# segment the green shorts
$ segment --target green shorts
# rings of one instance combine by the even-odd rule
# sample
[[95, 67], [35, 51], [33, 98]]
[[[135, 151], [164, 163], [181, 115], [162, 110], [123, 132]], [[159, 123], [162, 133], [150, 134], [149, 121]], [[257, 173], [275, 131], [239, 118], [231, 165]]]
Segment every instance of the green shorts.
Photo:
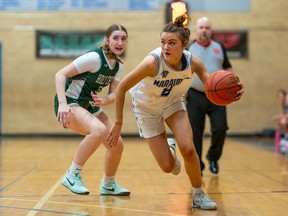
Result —
[[[90, 101], [84, 100], [86, 101], [80, 100], [82, 101], [78, 100], [68, 97], [66, 97], [67, 103], [67, 104], [71, 106], [74, 105], [78, 105], [85, 109], [92, 114], [96, 116], [97, 115], [103, 110], [99, 107], [93, 106], [88, 102]], [[55, 114], [57, 117], [58, 112], [59, 104], [57, 95], [55, 95], [54, 100], [54, 108]]]

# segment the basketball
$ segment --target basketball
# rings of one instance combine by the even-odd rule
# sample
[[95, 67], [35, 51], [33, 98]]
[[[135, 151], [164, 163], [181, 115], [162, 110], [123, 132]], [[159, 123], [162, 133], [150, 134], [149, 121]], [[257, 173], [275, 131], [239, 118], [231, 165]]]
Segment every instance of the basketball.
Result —
[[229, 104], [235, 101], [235, 97], [237, 96], [237, 92], [242, 88], [238, 85], [239, 81], [239, 78], [231, 72], [223, 70], [219, 70], [211, 74], [205, 83], [205, 93], [208, 99], [213, 103], [220, 106], [224, 106]]

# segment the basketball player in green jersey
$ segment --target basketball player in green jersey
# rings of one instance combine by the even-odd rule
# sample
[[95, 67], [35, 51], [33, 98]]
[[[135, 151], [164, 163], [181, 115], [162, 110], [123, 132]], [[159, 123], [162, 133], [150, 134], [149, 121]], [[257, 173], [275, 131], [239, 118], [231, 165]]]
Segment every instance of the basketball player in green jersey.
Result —
[[[88, 195], [89, 191], [82, 182], [81, 173], [83, 167], [89, 158], [102, 143], [107, 148], [104, 164], [104, 173], [100, 190], [100, 195], [117, 195], [126, 196], [130, 195], [130, 191], [120, 186], [115, 180], [115, 175], [120, 162], [124, 144], [121, 136], [114, 145], [109, 145], [106, 140], [109, 131], [112, 126], [112, 122], [105, 112], [101, 108], [102, 106], [113, 103], [115, 99], [114, 93], [119, 82], [123, 64], [119, 56], [126, 50], [128, 35], [127, 30], [122, 25], [114, 24], [108, 28], [106, 32], [104, 45], [75, 59], [74, 61], [57, 72], [55, 76], [56, 88], [56, 94], [54, 102], [55, 110], [58, 122], [62, 124], [64, 128], [69, 128], [77, 133], [85, 136], [79, 145], [71, 164], [62, 183], [62, 184], [74, 193], [84, 195]], [[106, 97], [100, 97], [97, 95], [105, 86], [109, 86], [109, 91]]]

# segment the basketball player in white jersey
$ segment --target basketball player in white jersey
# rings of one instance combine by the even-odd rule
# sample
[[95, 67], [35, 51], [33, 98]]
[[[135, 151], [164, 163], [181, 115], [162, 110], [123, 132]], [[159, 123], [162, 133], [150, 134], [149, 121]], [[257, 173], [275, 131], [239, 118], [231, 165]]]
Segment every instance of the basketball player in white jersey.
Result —
[[[133, 99], [133, 109], [139, 129], [140, 136], [145, 139], [160, 168], [166, 173], [179, 174], [181, 166], [180, 162], [176, 155], [175, 143], [177, 143], [184, 161], [186, 172], [193, 188], [193, 207], [210, 210], [217, 209], [216, 203], [207, 197], [202, 190], [202, 185], [199, 159], [194, 146], [192, 136], [192, 131], [185, 106], [183, 102], [182, 97], [188, 90], [193, 80], [193, 74], [195, 71], [204, 84], [209, 75], [203, 63], [189, 52], [185, 50], [189, 42], [190, 30], [182, 25], [187, 18], [186, 14], [176, 18], [175, 22], [167, 24], [161, 33], [161, 46], [148, 54], [140, 64], [120, 82], [115, 94], [116, 104], [116, 110], [115, 123], [110, 132], [107, 139], [110, 145], [115, 145], [120, 135], [123, 122], [123, 108], [125, 97], [125, 93], [130, 89]], [[175, 135], [176, 142], [171, 138], [167, 138], [167, 134], [165, 128], [165, 122]]]

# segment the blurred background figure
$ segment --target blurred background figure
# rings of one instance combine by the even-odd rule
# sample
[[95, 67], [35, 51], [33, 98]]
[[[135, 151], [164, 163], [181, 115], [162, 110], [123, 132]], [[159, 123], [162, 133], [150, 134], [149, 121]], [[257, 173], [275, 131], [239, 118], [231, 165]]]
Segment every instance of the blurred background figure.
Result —
[[277, 114], [272, 117], [272, 119], [277, 125], [277, 130], [275, 133], [275, 145], [279, 147], [280, 148], [276, 150], [279, 152], [279, 151], [283, 154], [288, 153], [287, 150], [288, 152], [288, 96], [286, 90], [282, 89], [279, 89], [277, 93], [277, 97], [280, 103], [281, 107], [281, 113]]

